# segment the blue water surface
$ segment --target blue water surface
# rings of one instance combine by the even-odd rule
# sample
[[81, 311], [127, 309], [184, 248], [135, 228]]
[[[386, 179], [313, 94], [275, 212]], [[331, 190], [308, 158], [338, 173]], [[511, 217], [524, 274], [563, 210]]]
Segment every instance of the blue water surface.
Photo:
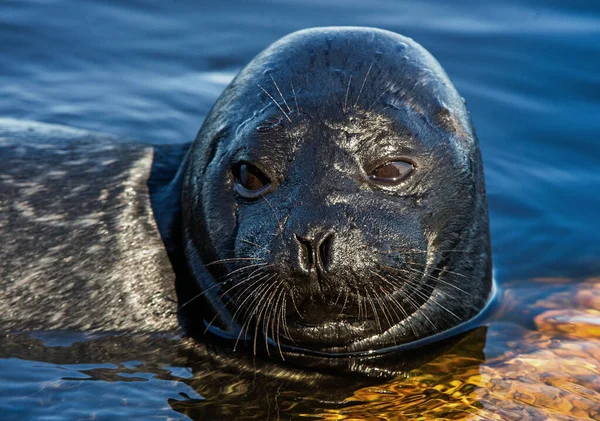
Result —
[[[577, 279], [600, 274], [600, 2], [594, 1], [422, 1], [321, 1], [311, 0], [261, 1], [97, 0], [4, 0], [0, 2], [0, 116], [43, 121], [106, 132], [154, 144], [190, 142], [216, 99], [235, 74], [263, 48], [287, 33], [311, 26], [360, 25], [384, 28], [411, 37], [428, 49], [440, 62], [468, 104], [478, 134], [484, 160], [490, 210], [494, 263], [497, 278], [501, 281], [560, 276]], [[168, 399], [204, 399], [164, 367], [137, 381], [111, 381], [110, 387], [81, 374], [87, 369], [74, 364], [61, 367], [42, 362], [0, 358], [0, 419], [89, 419], [91, 412], [99, 419], [179, 419], [184, 417], [169, 406]], [[79, 394], [60, 404], [60, 395], [51, 391], [70, 386]], [[121, 366], [99, 367], [119, 372]]]

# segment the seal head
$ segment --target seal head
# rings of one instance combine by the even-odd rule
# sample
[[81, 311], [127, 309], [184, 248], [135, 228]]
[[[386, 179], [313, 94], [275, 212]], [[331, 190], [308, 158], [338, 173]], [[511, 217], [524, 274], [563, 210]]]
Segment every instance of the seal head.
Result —
[[205, 324], [238, 339], [251, 339], [256, 353], [258, 342], [285, 349], [326, 352], [335, 355], [379, 349], [412, 342], [446, 330], [476, 316], [486, 304], [492, 287], [488, 218], [482, 164], [477, 139], [464, 102], [437, 61], [419, 44], [395, 33], [371, 28], [342, 27], [309, 29], [288, 35], [264, 50], [243, 69], [221, 95], [202, 126], [184, 164], [182, 196], [183, 243], [188, 267], [202, 294], [182, 299], [181, 307], [195, 306], [203, 308]]

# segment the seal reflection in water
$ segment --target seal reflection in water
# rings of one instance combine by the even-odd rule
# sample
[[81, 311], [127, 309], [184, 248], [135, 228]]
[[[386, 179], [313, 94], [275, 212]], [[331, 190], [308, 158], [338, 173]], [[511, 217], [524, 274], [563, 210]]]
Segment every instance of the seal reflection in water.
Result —
[[182, 166], [182, 240], [189, 272], [202, 292], [182, 297], [179, 308], [202, 308], [207, 329], [238, 341], [249, 340], [255, 353], [265, 345], [284, 357], [286, 351], [340, 355], [376, 350], [416, 341], [457, 326], [479, 314], [488, 301], [492, 287], [488, 216], [481, 159], [477, 139], [464, 102], [437, 61], [419, 44], [398, 34], [372, 28], [314, 28], [291, 34], [271, 45], [248, 64], [224, 91], [206, 119]]

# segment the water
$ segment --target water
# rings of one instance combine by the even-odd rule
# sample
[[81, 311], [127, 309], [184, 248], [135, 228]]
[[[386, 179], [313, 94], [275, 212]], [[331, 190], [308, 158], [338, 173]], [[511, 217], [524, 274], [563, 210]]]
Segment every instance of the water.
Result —
[[66, 338], [57, 333], [3, 343], [0, 354], [0, 419], [237, 419], [241, 418], [394, 419], [401, 417], [520, 419], [573, 417], [599, 419], [600, 399], [599, 361], [600, 285], [600, 252], [598, 213], [600, 206], [600, 71], [600, 4], [593, 1], [506, 1], [502, 2], [388, 1], [367, 2], [315, 1], [206, 2], [160, 1], [5, 1], [0, 2], [0, 116], [30, 119], [107, 132], [155, 144], [192, 141], [202, 121], [222, 89], [243, 65], [268, 44], [291, 31], [311, 26], [334, 25], [367, 25], [392, 30], [414, 38], [436, 56], [468, 103], [480, 139], [488, 188], [495, 272], [504, 294], [503, 308], [485, 329], [477, 331], [456, 349], [413, 372], [407, 379], [375, 384], [298, 372], [295, 381], [277, 379], [278, 367], [249, 361], [247, 370], [235, 369], [209, 352], [203, 358], [182, 353], [173, 342], [140, 338], [124, 345], [105, 338]]

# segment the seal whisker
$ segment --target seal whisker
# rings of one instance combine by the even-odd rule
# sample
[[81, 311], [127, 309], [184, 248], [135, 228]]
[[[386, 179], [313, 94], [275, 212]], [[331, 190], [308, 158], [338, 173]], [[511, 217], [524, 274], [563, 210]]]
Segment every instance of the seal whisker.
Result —
[[250, 274], [244, 279], [240, 281], [222, 293], [219, 297], [219, 299], [221, 299], [234, 289], [245, 284], [246, 283], [257, 278], [262, 275], [266, 276], [268, 273], [266, 275], [262, 273], [267, 267], [262, 267], [258, 269], [257, 269]]
[[362, 307], [363, 305], [363, 311], [362, 316], [364, 320], [368, 320], [368, 314], [367, 299], [366, 292], [360, 296]]
[[370, 111], [373, 106], [388, 92], [393, 88], [390, 86], [380, 94], [370, 105], [367, 109], [367, 111]]
[[[358, 318], [361, 319], [366, 319], [367, 310], [366, 303], [366, 299], [364, 299], [360, 292], [360, 288], [357, 286], [355, 286], [356, 291], [356, 295], [358, 310]], [[363, 304], [364, 306], [364, 314], [363, 311]]]
[[373, 59], [368, 69], [360, 89], [355, 102], [354, 105], [354, 109], [357, 105], [359, 100], [367, 80], [372, 68], [375, 61], [375, 59]]
[[227, 258], [214, 261], [211, 262], [206, 264], [205, 266], [210, 266], [221, 263], [228, 262], [244, 261], [251, 260], [255, 260], [253, 261], [260, 260], [264, 260], [264, 258], [258, 258], [244, 257], [242, 258]]
[[337, 306], [338, 303], [340, 298], [341, 298], [341, 295], [344, 290], [343, 288], [339, 288], [338, 294], [334, 303], [332, 304], [335, 306]]
[[279, 234], [282, 234], [283, 232], [283, 226], [279, 218], [278, 217], [274, 208], [270, 202], [265, 196], [261, 194], [261, 196], [267, 203], [271, 209], [278, 225], [279, 230]]
[[304, 318], [301, 313], [298, 309], [297, 305], [296, 304], [293, 292], [290, 292], [291, 300], [294, 307], [297, 313], [300, 318], [304, 319]]
[[[243, 297], [246, 292], [250, 291], [253, 287], [263, 281], [268, 282], [268, 277], [273, 275], [269, 273], [261, 274], [255, 277], [252, 283], [244, 286], [246, 287], [241, 290], [236, 292], [233, 296], [229, 298], [226, 304], [228, 304], [234, 301], [238, 306], [238, 307], [232, 317], [234, 319], [237, 314], [240, 310], [245, 304], [252, 296], [253, 292], [249, 295], [245, 296], [241, 303], [239, 303], [239, 299]], [[262, 288], [262, 285], [258, 287], [258, 288]], [[267, 281], [264, 280], [267, 279]]]
[[283, 284], [283, 280], [278, 276], [275, 280], [276, 284], [277, 282], [276, 294], [273, 298], [270, 314], [269, 318], [270, 322], [272, 338], [274, 341], [276, 338], [276, 328], [275, 330], [276, 323], [276, 319], [279, 306], [279, 299], [281, 298], [284, 288]]
[[[427, 274], [423, 274], [423, 275], [435, 281], [453, 288], [467, 295], [467, 296], [471, 296], [471, 294], [463, 289], [451, 283], [440, 278], [439, 276], [437, 277]], [[422, 272], [416, 269], [409, 266], [405, 269], [397, 269], [399, 270], [416, 273], [417, 274], [421, 274], [423, 273]], [[450, 273], [452, 272], [446, 271]], [[455, 274], [458, 275], [460, 274]]]
[[[469, 277], [463, 274], [449, 270], [444, 268], [445, 269], [441, 269], [442, 272], [445, 272], [451, 274], [468, 279], [469, 279]], [[425, 267], [425, 265], [420, 264], [417, 262], [412, 263], [411, 261], [411, 264], [417, 265]]]
[[[393, 293], [397, 291], [397, 290], [401, 288], [401, 285], [398, 285], [394, 283], [385, 277], [381, 274], [377, 272], [370, 270], [371, 273], [375, 275], [386, 283], [389, 287], [388, 291], [390, 292], [389, 297], [388, 295], [389, 300], [393, 301], [398, 307], [401, 307], [401, 304], [393, 297]], [[396, 312], [394, 311], [398, 320], [400, 321], [402, 320]]]
[[[382, 313], [388, 324], [388, 330], [390, 326], [394, 326], [391, 320], [388, 316], [388, 314], [386, 310], [385, 301], [381, 300], [382, 295], [378, 294], [374, 287], [373, 286], [369, 284], [369, 288], [370, 288], [374, 295], [374, 302], [378, 304], [382, 312]], [[384, 292], [382, 286], [378, 284], [379, 290]], [[380, 332], [383, 333], [385, 329], [382, 329], [380, 324]], [[376, 313], [375, 309], [374, 307], [374, 312]], [[394, 344], [395, 342], [395, 336], [394, 338]]]
[[[405, 319], [411, 330], [416, 337], [419, 337], [418, 330], [413, 324], [411, 319], [406, 311], [403, 307], [401, 307], [403, 314], [407, 314]], [[398, 292], [402, 297], [403, 298], [408, 301], [410, 297], [409, 296], [405, 291], [399, 290]]]
[[[388, 300], [384, 299], [384, 296], [391, 294], [392, 290], [383, 285], [378, 285], [379, 289], [381, 293], [376, 301], [379, 305], [385, 318], [388, 324], [388, 330], [401, 320], [391, 304]], [[393, 340], [396, 344], [396, 336], [394, 334]], [[392, 311], [396, 317], [396, 318], [392, 315]]]
[[292, 121], [288, 115], [285, 111], [280, 105], [266, 89], [261, 86], [262, 85], [257, 84], [258, 87], [264, 91], [267, 96], [271, 99], [284, 115], [289, 122], [292, 123]]
[[249, 328], [253, 318], [256, 322], [260, 311], [265, 303], [264, 299], [269, 290], [275, 285], [270, 281], [276, 276], [271, 274], [256, 291], [253, 290], [250, 295], [253, 296], [252, 301], [247, 305], [247, 309], [244, 313], [243, 318], [246, 322]]
[[256, 267], [268, 266], [272, 266], [265, 262], [260, 262], [262, 263], [258, 263], [249, 265], [236, 269], [220, 278], [219, 278], [217, 282], [222, 282], [230, 278], [234, 275], [245, 270], [247, 270]]
[[348, 289], [346, 293], [345, 299], [339, 314], [341, 315], [346, 306], [348, 301], [352, 299], [356, 302], [358, 313], [356, 318], [361, 319], [362, 315], [361, 300], [360, 290], [356, 284], [352, 283], [347, 285]]
[[[415, 335], [417, 334], [409, 318], [409, 316], [402, 305], [393, 295], [397, 290], [397, 286], [392, 282], [386, 278], [382, 277], [388, 287], [386, 296], [389, 301], [391, 301], [389, 307], [393, 312], [396, 317], [399, 323], [406, 319], [409, 327]], [[400, 317], [394, 308], [399, 308], [404, 316]], [[402, 292], [399, 293], [405, 298], [410, 298]], [[394, 331], [393, 339], [396, 344], [396, 335]], [[385, 293], [384, 285], [379, 285], [382, 289]]]
[[282, 286], [275, 305], [276, 315], [275, 313], [276, 325], [276, 331], [271, 330], [275, 336], [275, 341], [280, 355], [283, 361], [286, 361], [284, 356], [281, 348], [280, 331], [280, 324], [282, 317], [282, 313], [283, 307], [280, 303], [283, 298], [285, 301], [286, 292], [284, 287]]
[[[394, 313], [394, 314], [399, 323], [400, 322], [408, 317], [408, 314], [404, 311], [402, 312], [406, 315], [402, 318], [400, 317], [396, 311], [394, 306], [390, 305], [390, 307]], [[405, 309], [402, 305], [395, 297], [391, 296], [389, 299], [393, 305], [394, 304], [396, 305], [395, 306], [403, 310]], [[390, 293], [389, 295], [393, 294], [394, 290], [389, 289]], [[409, 325], [410, 327], [410, 322]]]
[[[271, 283], [268, 287], [263, 294], [265, 295], [269, 294], [266, 300], [263, 300], [263, 302], [257, 306], [257, 311], [255, 321], [254, 343], [253, 346], [253, 355], [257, 356], [257, 349], [258, 329], [262, 319], [264, 327], [264, 315], [269, 304], [273, 293], [271, 291], [274, 287], [276, 292], [277, 283]], [[267, 353], [270, 357], [268, 346], [267, 348]]]
[[[400, 282], [399, 288], [395, 291], [399, 294], [415, 308], [415, 312], [420, 306], [411, 298], [407, 292], [403, 290], [401, 286], [404, 282], [402, 280], [396, 279], [391, 275], [393, 280]], [[415, 336], [419, 335], [407, 312], [404, 308], [401, 303], [394, 299], [404, 317], [404, 319]], [[428, 322], [433, 326], [435, 331], [437, 329], [434, 323], [423, 313]], [[392, 285], [396, 285], [392, 281], [384, 277], [380, 277], [385, 281], [388, 282]]]
[[345, 308], [347, 304], [349, 296], [349, 292], [348, 289], [344, 289], [345, 295], [344, 302], [340, 310], [339, 314], [340, 316], [342, 315]]
[[[224, 301], [224, 306], [226, 306], [238, 295], [240, 295], [247, 291], [263, 279], [259, 279], [249, 285], [246, 285], [246, 288], [230, 297], [225, 303]], [[254, 278], [249, 277], [236, 284], [220, 295], [218, 299], [222, 299], [228, 292], [239, 286], [243, 285]], [[204, 333], [206, 333], [219, 315], [218, 311], [210, 321], [205, 328]], [[235, 313], [232, 317], [230, 322], [228, 326], [231, 327], [235, 318]], [[254, 277], [259, 277], [261, 274], [258, 274]], [[268, 274], [263, 276], [265, 277], [269, 275]], [[262, 268], [258, 270], [259, 272]]]
[[[433, 303], [439, 306], [439, 307], [447, 312], [458, 320], [461, 320], [459, 316], [458, 316], [450, 310], [440, 303], [437, 300], [431, 293], [431, 295], [427, 295], [423, 292], [418, 290], [419, 289], [416, 289], [412, 292], [424, 299], [429, 300]], [[457, 298], [447, 293], [445, 294], [452, 298]], [[412, 283], [413, 281], [407, 279], [407, 282]]]
[[295, 89], [294, 88], [293, 82], [290, 82], [290, 83], [292, 90], [296, 107], [297, 113], [300, 114], [300, 110], [298, 104], [296, 93]]
[[272, 284], [276, 286], [273, 291], [269, 294], [265, 301], [263, 305], [262, 316], [262, 323], [257, 322], [255, 328], [258, 329], [260, 324], [263, 334], [266, 353], [270, 358], [270, 349], [268, 345], [269, 336], [269, 332], [271, 311], [273, 305], [273, 301], [275, 296], [279, 290], [279, 286], [277, 280]]
[[284, 288], [282, 286], [283, 282], [278, 276], [274, 283], [277, 285], [275, 289], [272, 294], [272, 298], [266, 312], [265, 323], [263, 323], [265, 334], [265, 346], [269, 355], [269, 346], [268, 342], [269, 336], [269, 328], [270, 328], [273, 340], [276, 341], [275, 321], [277, 314], [278, 299], [281, 297], [281, 292]]
[[358, 313], [356, 318], [361, 319], [362, 317], [362, 297], [359, 290], [358, 286], [354, 285], [352, 285], [352, 289], [353, 289], [355, 293], [353, 297], [356, 301]]
[[[416, 310], [420, 307], [416, 301], [408, 294], [398, 288], [399, 292], [414, 308]], [[437, 329], [436, 325], [432, 322], [426, 314], [422, 314], [428, 322], [433, 326], [434, 330], [438, 330]], [[400, 287], [403, 282], [402, 280], [396, 278], [392, 275], [389, 276], [393, 279], [401, 283], [400, 284], [396, 286]], [[386, 282], [390, 282], [391, 285], [396, 285], [391, 281], [384, 277], [381, 278]], [[393, 297], [390, 298], [395, 300]], [[399, 302], [398, 305], [400, 305]]]
[[[377, 250], [378, 253], [387, 254], [395, 253], [410, 254], [416, 254], [423, 253], [425, 254], [429, 252], [428, 250], [414, 249], [392, 249], [388, 250]], [[470, 250], [462, 250], [455, 249], [451, 250], [437, 250], [437, 252], [444, 253], [450, 253], [454, 252], [461, 253], [472, 251]]]
[[269, 253], [271, 253], [271, 250], [257, 243], [255, 243], [245, 239], [241, 239], [240, 241], [256, 246], [265, 250]]
[[[189, 299], [179, 307], [179, 310], [181, 310], [191, 303], [192, 302], [199, 298], [211, 290], [215, 288], [219, 287], [223, 285], [223, 283], [216, 283], [211, 286], [210, 287], [205, 289], [193, 297]], [[231, 281], [231, 280], [224, 282], [227, 283]]]
[[289, 113], [293, 112], [287, 103], [287, 102], [282, 94], [281, 89], [280, 91], [279, 87], [271, 74], [269, 74], [269, 75], [275, 86], [279, 94], [288, 110]]
[[[189, 299], [180, 306], [178, 310], [181, 310], [187, 306], [192, 302], [214, 289], [222, 286], [235, 280], [233, 278], [227, 279], [229, 276], [229, 274], [219, 280], [209, 287], [197, 294], [193, 297]], [[240, 269], [252, 268], [258, 265], [249, 265]]]
[[[215, 288], [220, 287], [230, 282], [234, 281], [234, 279], [227, 279], [229, 280], [220, 281], [215, 283], [211, 286], [205, 289], [193, 297], [189, 299], [179, 307], [179, 311], [180, 310], [184, 308], [192, 302], [205, 294]], [[258, 270], [263, 269], [262, 267]], [[254, 265], [249, 265], [252, 266], [256, 266]]]
[[[247, 284], [243, 289], [238, 291], [232, 296], [231, 296], [225, 304], [228, 304], [234, 301], [238, 306], [236, 310], [232, 316], [232, 323], [236, 317], [239, 311], [243, 309], [247, 301], [252, 299], [255, 293], [252, 289], [253, 288], [260, 283], [264, 281], [266, 283], [257, 287], [259, 289], [263, 288], [268, 281], [268, 277], [273, 275], [266, 273], [259, 277], [255, 278], [251, 284]], [[241, 318], [243, 320], [247, 312], [250, 305], [248, 305]], [[245, 295], [247, 291], [252, 291], [249, 295]], [[240, 304], [239, 301], [244, 295], [244, 298]]]
[[[400, 318], [395, 309], [394, 312], [399, 321], [406, 320], [409, 327], [415, 335], [418, 335], [411, 323], [408, 319], [408, 314], [404, 308], [401, 303], [398, 302], [392, 294], [389, 294], [388, 297], [397, 307], [401, 312], [404, 318]], [[410, 298], [400, 289], [401, 285], [397, 285], [382, 275], [376, 272], [372, 271], [370, 272], [374, 274], [384, 281], [386, 284], [395, 289], [389, 291], [397, 292], [407, 299]], [[391, 307], [392, 309], [395, 307]]]
[[434, 303], [440, 307], [454, 317], [459, 321], [462, 319], [453, 312], [439, 302], [437, 300], [432, 294], [429, 298]]
[[[284, 290], [285, 292], [282, 308], [282, 319], [283, 329], [287, 338], [290, 339], [295, 345], [295, 342], [289, 330], [289, 328], [287, 322], [287, 301], [288, 303], [287, 296], [288, 292]], [[292, 295], [291, 292], [290, 295]]]
[[365, 290], [365, 295], [372, 309], [373, 315], [378, 326], [380, 334], [381, 333], [383, 333], [383, 329], [381, 323], [379, 319], [379, 316], [372, 298], [369, 293]]
[[[380, 278], [386, 283], [387, 289], [387, 293], [386, 295], [388, 300], [400, 307], [402, 305], [392, 296], [395, 291], [396, 285], [388, 280], [380, 274], [372, 271], [370, 272], [374, 274]], [[399, 323], [403, 319], [398, 315], [393, 306], [388, 307], [393, 311]], [[381, 284], [378, 284], [380, 289], [384, 290], [385, 286]]]
[[[470, 293], [455, 285], [444, 280], [408, 266], [405, 268], [401, 268], [388, 266], [384, 266], [385, 269], [395, 272], [403, 272], [409, 274], [415, 274], [440, 283], [451, 287], [467, 295], [467, 296], [471, 296]], [[453, 298], [458, 298], [449, 294], [447, 294]], [[423, 267], [427, 267], [424, 264]]]
[[243, 331], [247, 336], [247, 331], [250, 327], [250, 323], [257, 309], [253, 307], [255, 302], [261, 298], [263, 293], [269, 286], [269, 281], [276, 275], [272, 275], [266, 279], [263, 284], [256, 289], [252, 291], [240, 305], [232, 317], [232, 323], [239, 309], [243, 308], [244, 303], [249, 299], [252, 298], [251, 302], [247, 306], [241, 318], [243, 321], [240, 332], [237, 338], [233, 348], [234, 352], [236, 350], [237, 346]]
[[[406, 322], [411, 330], [415, 336], [419, 336], [407, 312], [401, 304], [401, 303], [397, 302], [398, 308], [402, 314], [403, 318], [402, 320], [406, 320]], [[407, 298], [407, 294], [403, 291], [400, 289], [396, 291], [402, 296], [402, 297], [406, 299]]]
[[343, 113], [346, 114], [347, 112], [347, 104], [350, 87], [351, 82], [352, 78], [352, 74], [350, 74], [349, 80], [347, 86], [343, 108]]

